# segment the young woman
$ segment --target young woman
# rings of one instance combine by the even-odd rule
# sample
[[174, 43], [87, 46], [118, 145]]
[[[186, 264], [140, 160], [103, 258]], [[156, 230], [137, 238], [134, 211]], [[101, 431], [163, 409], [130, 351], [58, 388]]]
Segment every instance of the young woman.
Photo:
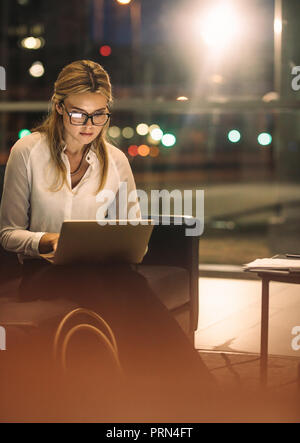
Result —
[[[106, 141], [106, 135], [109, 124], [110, 114], [109, 107], [112, 101], [112, 94], [109, 76], [100, 65], [88, 60], [72, 62], [62, 70], [55, 83], [49, 115], [42, 125], [34, 129], [33, 133], [17, 141], [12, 149], [7, 163], [1, 209], [0, 242], [5, 249], [16, 252], [21, 262], [29, 258], [41, 258], [39, 253], [46, 253], [55, 250], [61, 226], [64, 219], [95, 219], [99, 204], [96, 200], [96, 194], [103, 189], [113, 191], [118, 201], [118, 191], [121, 182], [126, 182], [128, 194], [135, 190], [135, 184], [130, 165], [124, 153]], [[136, 218], [140, 218], [139, 204], [137, 199], [136, 203], [128, 203], [128, 215], [134, 213]]]
[[[49, 350], [50, 340], [66, 309], [61, 300], [69, 300], [67, 306], [89, 308], [103, 316], [115, 333], [120, 352], [121, 365], [127, 375], [132, 375], [133, 380], [143, 380], [143, 387], [154, 381], [161, 387], [172, 380], [170, 391], [174, 397], [167, 409], [173, 407], [187, 382], [196, 399], [211, 380], [205, 367], [176, 322], [151, 290], [145, 278], [128, 266], [100, 266], [84, 265], [55, 267], [42, 260], [41, 254], [55, 250], [63, 219], [95, 219], [99, 204], [96, 200], [97, 193], [104, 189], [112, 190], [117, 200], [120, 183], [126, 181], [128, 194], [137, 190], [129, 163], [124, 153], [105, 139], [109, 123], [112, 98], [109, 76], [100, 64], [87, 60], [80, 60], [72, 63], [63, 68], [55, 83], [49, 116], [33, 133], [17, 141], [11, 150], [6, 169], [0, 219], [0, 241], [5, 249], [16, 252], [23, 267], [23, 275], [19, 292], [21, 301], [38, 300], [52, 302], [52, 306], [63, 306], [62, 312], [53, 319], [49, 313], [50, 329], [43, 329], [43, 324], [37, 333], [38, 340], [44, 333], [46, 338], [42, 347]], [[137, 197], [132, 203], [128, 203], [128, 213], [134, 214], [134, 218], [142, 217]], [[115, 202], [107, 201], [106, 211]], [[47, 318], [47, 312], [43, 311], [42, 317]], [[146, 396], [154, 393], [147, 390]]]

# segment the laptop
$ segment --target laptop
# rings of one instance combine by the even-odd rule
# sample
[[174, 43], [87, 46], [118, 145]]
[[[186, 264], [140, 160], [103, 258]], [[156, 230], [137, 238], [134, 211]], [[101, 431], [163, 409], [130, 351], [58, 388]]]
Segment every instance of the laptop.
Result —
[[154, 219], [132, 220], [121, 219], [115, 220], [105, 219], [107, 220], [65, 220], [62, 225], [56, 251], [45, 254], [40, 254], [44, 259], [55, 265], [60, 265], [78, 263], [125, 264], [136, 264], [141, 263], [148, 249], [148, 245], [155, 223]]

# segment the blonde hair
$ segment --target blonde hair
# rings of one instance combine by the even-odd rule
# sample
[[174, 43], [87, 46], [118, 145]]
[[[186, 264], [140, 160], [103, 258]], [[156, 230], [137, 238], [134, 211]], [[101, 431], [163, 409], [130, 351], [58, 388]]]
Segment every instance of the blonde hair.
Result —
[[[71, 63], [64, 67], [59, 74], [54, 86], [54, 93], [51, 98], [51, 106], [47, 117], [41, 124], [30, 130], [43, 133], [46, 135], [50, 150], [51, 157], [55, 167], [57, 181], [50, 187], [50, 191], [54, 192], [58, 191], [63, 187], [64, 183], [69, 187], [67, 179], [67, 169], [61, 157], [61, 153], [65, 145], [63, 138], [63, 117], [56, 111], [56, 105], [59, 104], [71, 94], [85, 93], [85, 92], [102, 94], [107, 100], [108, 107], [112, 102], [112, 90], [109, 76], [101, 65], [90, 60], [79, 60]], [[93, 142], [102, 172], [98, 188], [96, 193], [103, 189], [107, 178], [108, 164], [108, 156], [106, 144], [107, 140], [106, 136], [109, 124], [109, 119], [100, 133]]]

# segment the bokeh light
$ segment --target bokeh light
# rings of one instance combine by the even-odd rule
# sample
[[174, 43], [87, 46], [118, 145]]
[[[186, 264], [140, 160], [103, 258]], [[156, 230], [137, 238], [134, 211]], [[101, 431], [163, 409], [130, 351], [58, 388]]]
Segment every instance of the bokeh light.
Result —
[[129, 155], [134, 156], [138, 155], [138, 146], [136, 145], [131, 145], [130, 147], [129, 145], [128, 151]]
[[170, 147], [174, 146], [176, 142], [176, 138], [173, 134], [167, 133], [168, 134], [164, 134], [161, 141], [162, 141], [162, 144], [166, 147]]
[[159, 155], [159, 151], [160, 152], [158, 147], [154, 146], [150, 147], [150, 156], [153, 157], [157, 157]]
[[210, 11], [201, 21], [197, 23], [198, 31], [200, 30], [201, 35], [204, 41], [207, 45], [215, 50], [222, 50], [224, 47], [229, 45], [237, 36], [241, 27], [240, 25], [240, 21], [232, 7], [228, 4], [224, 3], [225, 4], [219, 4]]
[[100, 54], [100, 55], [105, 56], [107, 56], [111, 55], [112, 51], [111, 47], [107, 45], [102, 45], [104, 46], [101, 46], [99, 50]]
[[272, 138], [271, 134], [267, 133], [263, 132], [265, 133], [260, 133], [257, 139], [259, 144], [263, 146], [267, 146], [271, 144], [272, 140]]
[[149, 126], [145, 123], [140, 123], [138, 126], [137, 124], [136, 131], [138, 134], [143, 136], [148, 134], [149, 130]]
[[162, 139], [163, 135], [163, 131], [158, 127], [159, 128], [153, 128], [155, 129], [151, 130], [150, 134], [153, 140], [157, 140], [158, 141]]
[[45, 71], [44, 67], [42, 63], [38, 61], [37, 61], [33, 63], [29, 69], [29, 72], [32, 77], [37, 77], [35, 78], [41, 77], [44, 75]]
[[279, 19], [275, 19], [274, 22], [274, 32], [277, 34], [281, 34], [282, 30], [282, 21]]
[[149, 132], [150, 134], [152, 130], [156, 129], [160, 129], [160, 126], [157, 124], [153, 124], [149, 126]]
[[123, 128], [122, 132], [122, 136], [127, 139], [129, 139], [133, 137], [134, 136], [134, 132], [133, 128], [129, 127], [124, 127], [126, 128]]
[[108, 130], [108, 135], [113, 138], [118, 138], [120, 136], [121, 132], [120, 128], [116, 126], [111, 126]]
[[180, 96], [175, 99], [178, 101], [187, 101], [188, 99], [188, 97], [184, 96]]
[[235, 143], [239, 142], [241, 138], [241, 134], [238, 130], [234, 129], [228, 132], [228, 140], [233, 143]]
[[213, 74], [211, 78], [211, 80], [214, 84], [219, 85], [221, 85], [224, 81], [224, 79], [222, 75], [218, 74]]
[[35, 37], [31, 36], [29, 37], [23, 38], [21, 41], [21, 46], [26, 49], [31, 50], [35, 50], [39, 49], [44, 46], [45, 42], [45, 40], [41, 37]]
[[27, 135], [31, 134], [31, 131], [28, 129], [21, 129], [18, 134], [18, 137], [21, 138], [25, 137]]
[[156, 140], [152, 138], [150, 134], [148, 134], [147, 137], [147, 141], [149, 144], [150, 146], [151, 144], [158, 145], [160, 142], [160, 140]]
[[143, 145], [138, 146], [138, 153], [140, 156], [147, 157], [145, 156], [149, 155], [150, 150], [149, 146], [148, 146], [144, 144], [141, 144]]

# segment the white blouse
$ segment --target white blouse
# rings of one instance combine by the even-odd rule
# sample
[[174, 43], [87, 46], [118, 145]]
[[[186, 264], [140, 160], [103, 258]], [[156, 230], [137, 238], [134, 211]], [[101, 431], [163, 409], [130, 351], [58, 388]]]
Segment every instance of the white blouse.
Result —
[[[45, 134], [35, 132], [18, 140], [11, 149], [5, 172], [3, 192], [0, 210], [0, 242], [4, 249], [18, 253], [19, 262], [23, 263], [23, 259], [36, 258], [41, 258], [38, 248], [40, 239], [46, 232], [59, 233], [64, 220], [98, 220], [97, 213], [107, 213], [111, 205], [116, 205], [117, 213], [115, 218], [124, 218], [119, 216], [119, 189], [127, 189], [127, 196], [131, 194], [130, 202], [126, 205], [127, 219], [141, 218], [140, 208], [137, 196], [135, 182], [129, 162], [125, 154], [118, 148], [107, 142], [108, 158], [108, 171], [104, 192], [109, 191], [104, 195], [110, 195], [114, 197], [102, 199], [96, 193], [100, 180], [101, 169], [93, 144], [86, 157], [89, 166], [79, 183], [72, 190], [70, 171], [70, 165], [65, 146], [61, 155], [67, 169], [67, 176], [70, 189], [65, 183], [60, 191], [54, 192], [49, 191], [49, 186], [54, 183], [55, 171], [51, 163], [50, 152]], [[120, 210], [124, 213], [120, 205]]]

